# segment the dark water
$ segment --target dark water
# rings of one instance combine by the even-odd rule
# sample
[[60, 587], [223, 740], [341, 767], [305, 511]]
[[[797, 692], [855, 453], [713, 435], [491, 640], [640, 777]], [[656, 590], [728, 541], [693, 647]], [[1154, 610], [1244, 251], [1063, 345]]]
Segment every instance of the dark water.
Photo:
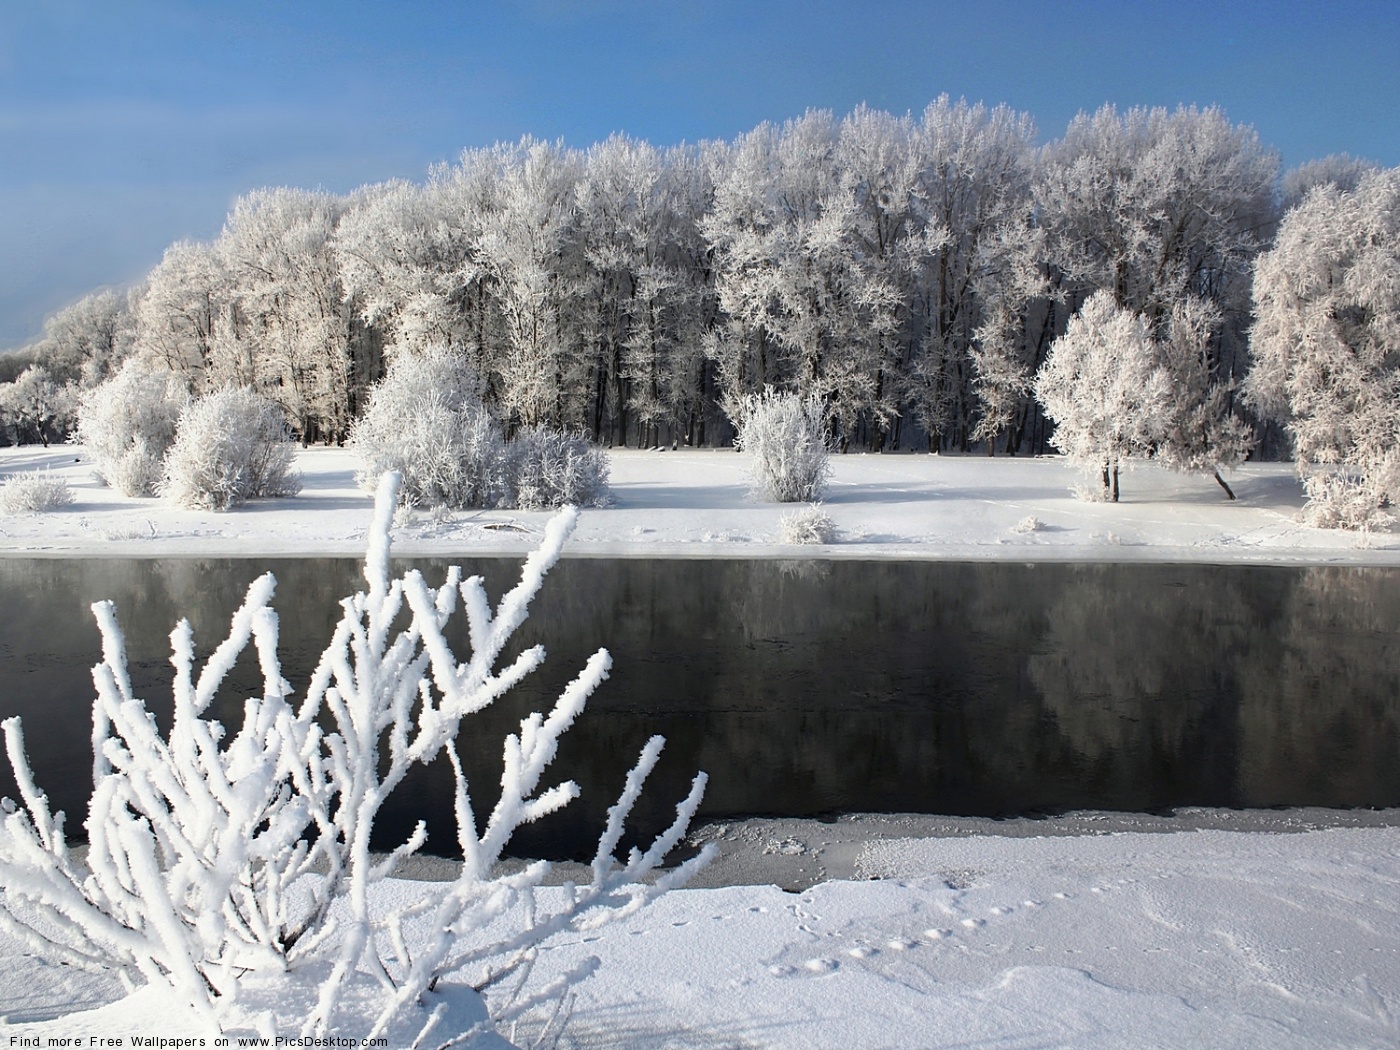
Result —
[[[1144, 812], [1183, 806], [1400, 806], [1400, 571], [1376, 568], [572, 559], [553, 570], [518, 640], [545, 643], [550, 659], [527, 685], [464, 724], [459, 743], [478, 807], [494, 803], [502, 738], [530, 710], [545, 708], [597, 647], [610, 648], [615, 669], [561, 745], [555, 779], [576, 778], [585, 796], [569, 808], [584, 819], [543, 821], [512, 844], [519, 853], [565, 856], [588, 848], [641, 745], [654, 732], [668, 737], [667, 752], [635, 814], [642, 831], [663, 827], [696, 768], [711, 774], [703, 815], [808, 815], [860, 810], [998, 816], [1089, 808]], [[301, 688], [338, 618], [338, 599], [360, 587], [359, 563], [348, 559], [172, 560], [0, 561], [0, 717], [21, 713], [37, 779], [78, 830], [90, 785], [90, 668], [100, 655], [89, 603], [108, 596], [117, 602], [136, 690], [163, 719], [169, 711], [168, 633], [179, 615], [189, 615], [202, 653], [218, 642], [249, 581], [270, 566], [277, 576], [285, 675]], [[447, 852], [453, 840], [446, 770], [433, 768], [400, 789], [384, 845], [426, 814], [434, 845]], [[225, 685], [217, 714], [232, 721], [261, 679], [250, 658]], [[515, 580], [516, 561], [484, 558], [464, 566], [485, 576], [493, 598]], [[418, 561], [430, 581], [440, 580], [446, 562]], [[7, 765], [0, 791], [14, 794]]]

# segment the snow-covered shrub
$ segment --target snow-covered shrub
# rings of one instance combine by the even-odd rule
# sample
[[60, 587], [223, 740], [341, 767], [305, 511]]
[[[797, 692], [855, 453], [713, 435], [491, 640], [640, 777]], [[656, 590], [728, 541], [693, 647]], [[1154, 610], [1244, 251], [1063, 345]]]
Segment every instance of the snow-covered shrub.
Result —
[[825, 544], [832, 541], [835, 531], [834, 521], [816, 504], [811, 504], [783, 515], [780, 520], [781, 541], [788, 544]]
[[[451, 1002], [485, 1004], [498, 1024], [592, 971], [596, 959], [535, 994], [503, 1004], [493, 997], [528, 970], [537, 945], [560, 930], [588, 930], [629, 914], [684, 880], [713, 854], [709, 851], [667, 873], [657, 870], [698, 807], [706, 778], [697, 775], [671, 826], [645, 850], [614, 860], [626, 819], [664, 745], [658, 736], [648, 742], [609, 815], [585, 886], [578, 886], [551, 911], [532, 896], [549, 869], [538, 861], [511, 875], [491, 874], [514, 830], [565, 805], [580, 793], [573, 781], [539, 788], [560, 741], [610, 667], [609, 655], [601, 649], [564, 691], [547, 717], [532, 713], [505, 742], [500, 799], [488, 815], [475, 811], [454, 742], [463, 718], [483, 709], [543, 662], [539, 645], [496, 667], [578, 518], [570, 508], [549, 523], [542, 545], [523, 565], [520, 581], [492, 610], [480, 576], [464, 580], [456, 567], [434, 588], [415, 570], [390, 579], [390, 529], [398, 478], [388, 474], [378, 492], [364, 569], [368, 588], [342, 601], [343, 615], [300, 703], [280, 672], [271, 573], [253, 583], [229, 630], [196, 676], [192, 628], [183, 620], [170, 636], [175, 674], [173, 722], [164, 736], [128, 678], [124, 643], [112, 602], [95, 603], [104, 660], [94, 668], [94, 788], [85, 825], [89, 846], [84, 862], [68, 849], [61, 813], [52, 813], [27, 764], [19, 717], [2, 723], [20, 800], [0, 805], [0, 926], [48, 961], [118, 972], [129, 986], [151, 985], [172, 1002], [185, 1002], [213, 1027], [272, 1036], [293, 1027], [315, 1039], [337, 1030], [416, 1046]], [[455, 774], [456, 845], [463, 857], [458, 877], [409, 903], [375, 908], [373, 889], [426, 842], [423, 824], [387, 858], [369, 853], [374, 822], [412, 766], [445, 756]], [[246, 700], [242, 727], [228, 727], [206, 715], [225, 675], [251, 643], [264, 674], [262, 696]], [[460, 657], [453, 651], [449, 623], [461, 605], [471, 652]], [[435, 1032], [430, 1046], [468, 1046], [475, 1033]], [[480, 1033], [492, 1027], [482, 1007]]]
[[1013, 526], [1011, 531], [1018, 534], [1029, 534], [1043, 529], [1045, 525], [1032, 515], [1021, 519]]
[[47, 471], [37, 470], [11, 475], [0, 488], [0, 511], [9, 514], [46, 511], [69, 505], [75, 500], [66, 479], [52, 475]]
[[162, 474], [164, 456], [174, 441], [177, 423], [188, 399], [180, 381], [170, 373], [145, 371], [134, 359], [129, 361], [110, 379], [82, 395], [78, 411], [78, 438], [93, 458], [97, 477], [126, 496], [148, 496], [156, 493]]
[[518, 507], [531, 509], [560, 507], [564, 505], [595, 506], [603, 504], [608, 496], [609, 465], [606, 455], [581, 435], [536, 426], [522, 430], [509, 445], [509, 502]]
[[477, 378], [463, 358], [444, 347], [432, 347], [420, 353], [401, 353], [393, 362], [385, 378], [371, 390], [365, 414], [352, 426], [349, 443], [362, 463], [356, 481], [371, 492], [384, 471], [396, 471], [404, 478], [400, 498], [408, 505], [428, 507], [443, 504], [453, 508], [494, 506], [505, 496], [507, 467], [504, 443], [499, 430], [479, 398]]
[[1364, 531], [1386, 528], [1395, 523], [1395, 516], [1388, 509], [1387, 490], [1378, 483], [1375, 477], [1364, 478], [1340, 471], [1324, 472], [1316, 471], [1306, 475], [1303, 480], [1307, 501], [1300, 517], [1306, 524], [1321, 528], [1337, 528]]
[[165, 458], [160, 492], [180, 505], [193, 508], [227, 510], [252, 498], [296, 495], [301, 489], [301, 477], [292, 467], [296, 449], [279, 406], [250, 389], [227, 388], [191, 402], [180, 415], [175, 440]]
[[760, 498], [778, 502], [815, 502], [821, 498], [830, 469], [829, 452], [826, 442], [824, 413], [818, 399], [774, 391], [770, 387], [761, 394], [749, 395], [741, 400], [735, 422], [737, 431], [736, 446], [752, 458], [751, 476], [755, 492]]

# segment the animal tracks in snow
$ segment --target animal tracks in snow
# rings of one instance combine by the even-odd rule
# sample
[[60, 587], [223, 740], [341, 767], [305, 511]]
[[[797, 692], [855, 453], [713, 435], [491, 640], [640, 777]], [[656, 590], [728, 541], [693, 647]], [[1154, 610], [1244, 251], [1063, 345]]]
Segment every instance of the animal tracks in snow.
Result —
[[[921, 900], [908, 915], [909, 933], [895, 936], [877, 932], [867, 924], [857, 923], [823, 930], [823, 921], [807, 896], [786, 906], [797, 931], [806, 935], [805, 952], [801, 943], [790, 946], [779, 959], [770, 960], [766, 970], [771, 976], [785, 979], [821, 976], [837, 972], [845, 959], [848, 965], [890, 966], [893, 958], [914, 965], [932, 963], [938, 954], [950, 951], [970, 951], [999, 932], [1001, 926], [1045, 907], [1045, 901], [1030, 899], [987, 906], [969, 901], [969, 891], [945, 886], [931, 892], [931, 899]], [[921, 912], [941, 915], [948, 925], [928, 925], [927, 914], [920, 923]], [[1026, 951], [1040, 950], [1034, 945], [1026, 945]], [[1058, 895], [1067, 900], [1070, 895]]]

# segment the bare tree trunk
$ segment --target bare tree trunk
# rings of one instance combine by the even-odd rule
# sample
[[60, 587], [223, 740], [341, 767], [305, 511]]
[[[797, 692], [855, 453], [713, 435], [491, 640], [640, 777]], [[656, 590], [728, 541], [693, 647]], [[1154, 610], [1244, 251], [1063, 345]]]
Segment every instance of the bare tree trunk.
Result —
[[1231, 488], [1222, 477], [1217, 469], [1213, 473], [1213, 477], [1225, 492], [1229, 500], [1234, 501], [1236, 497]]

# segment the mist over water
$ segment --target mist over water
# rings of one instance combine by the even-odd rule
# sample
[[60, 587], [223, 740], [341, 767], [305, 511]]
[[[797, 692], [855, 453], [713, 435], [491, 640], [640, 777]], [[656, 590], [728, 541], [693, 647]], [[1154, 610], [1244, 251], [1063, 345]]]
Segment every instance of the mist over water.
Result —
[[[696, 768], [711, 774], [702, 815], [727, 816], [897, 812], [998, 816], [1092, 808], [1146, 813], [1179, 807], [1396, 806], [1400, 798], [1400, 569], [1324, 567], [717, 560], [565, 559], [552, 571], [517, 642], [547, 646], [546, 666], [492, 708], [465, 721], [459, 743], [478, 811], [496, 801], [502, 740], [530, 710], [545, 710], [597, 647], [612, 651], [614, 670], [564, 739], [549, 783], [572, 777], [584, 789], [570, 819], [548, 818], [512, 843], [521, 854], [569, 856], [589, 848], [639, 749], [654, 732], [667, 736], [667, 751], [633, 817], [639, 835], [664, 827]], [[200, 654], [218, 644], [250, 581], [269, 567], [277, 577], [284, 675], [300, 693], [340, 615], [338, 600], [362, 586], [359, 561], [348, 559], [0, 560], [0, 717], [21, 714], [37, 780], [78, 831], [91, 785], [90, 667], [99, 659], [99, 637], [88, 606], [102, 597], [116, 600], [135, 689], [167, 725], [170, 705], [169, 633], [179, 615], [190, 617]], [[429, 849], [449, 853], [454, 844], [448, 771], [429, 767], [402, 787], [387, 813], [380, 844], [393, 845], [422, 817], [429, 820]], [[261, 674], [246, 653], [210, 714], [236, 723], [245, 697], [261, 693]], [[494, 558], [463, 561], [465, 571], [483, 574], [494, 599], [515, 581], [518, 561]], [[447, 560], [414, 560], [430, 583], [441, 580]], [[0, 791], [13, 796], [13, 776], [4, 769]]]

